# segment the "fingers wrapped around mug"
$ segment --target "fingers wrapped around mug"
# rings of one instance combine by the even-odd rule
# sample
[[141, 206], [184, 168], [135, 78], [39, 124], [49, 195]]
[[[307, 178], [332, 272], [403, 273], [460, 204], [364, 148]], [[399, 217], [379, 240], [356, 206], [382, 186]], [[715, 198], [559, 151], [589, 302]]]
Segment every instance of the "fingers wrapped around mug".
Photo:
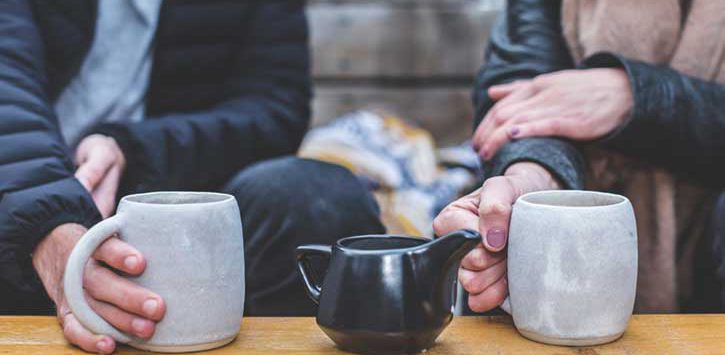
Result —
[[117, 238], [113, 237], [103, 242], [99, 248], [95, 252], [93, 256], [96, 260], [101, 261], [115, 269], [131, 275], [140, 275], [144, 270], [146, 266], [146, 261], [143, 255], [137, 249], [125, 242]]
[[477, 294], [469, 294], [468, 301], [469, 308], [475, 312], [485, 312], [501, 305], [508, 294], [508, 286], [505, 273], [504, 273], [482, 292]]
[[136, 284], [129, 280], [118, 275], [106, 268], [90, 262], [84, 274], [84, 289], [95, 299], [115, 305], [129, 312], [155, 321], [160, 320], [163, 316], [165, 311], [164, 302], [160, 296]]
[[115, 348], [115, 342], [111, 337], [104, 335], [96, 335], [91, 332], [80, 324], [73, 314], [68, 311], [63, 311], [59, 310], [59, 318], [63, 331], [64, 336], [71, 344], [75, 345], [88, 352], [105, 354], [109, 354], [113, 352]]

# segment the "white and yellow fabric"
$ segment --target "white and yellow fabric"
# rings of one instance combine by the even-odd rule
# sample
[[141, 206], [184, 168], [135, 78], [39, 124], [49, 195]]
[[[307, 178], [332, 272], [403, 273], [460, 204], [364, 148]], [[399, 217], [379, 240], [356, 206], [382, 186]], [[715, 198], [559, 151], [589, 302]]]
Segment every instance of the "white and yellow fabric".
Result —
[[467, 189], [475, 185], [480, 175], [478, 159], [468, 143], [455, 147], [436, 149], [433, 139], [427, 131], [413, 126], [398, 117], [367, 111], [358, 111], [343, 116], [324, 126], [312, 129], [305, 138], [298, 154], [302, 157], [325, 161], [346, 167], [356, 175], [372, 190], [381, 210], [381, 218], [389, 233], [432, 237], [432, 220], [439, 211]]

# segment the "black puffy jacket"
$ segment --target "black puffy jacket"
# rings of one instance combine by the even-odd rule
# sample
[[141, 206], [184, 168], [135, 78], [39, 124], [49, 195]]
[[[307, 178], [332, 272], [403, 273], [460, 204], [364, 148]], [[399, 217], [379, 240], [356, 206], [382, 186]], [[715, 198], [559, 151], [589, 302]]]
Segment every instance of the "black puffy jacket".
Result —
[[[632, 88], [634, 105], [627, 123], [598, 143], [633, 157], [639, 158], [667, 168], [683, 178], [705, 185], [719, 188], [725, 186], [725, 85], [693, 78], [682, 74], [668, 67], [649, 64], [625, 58], [614, 53], [599, 53], [585, 59], [579, 68], [603, 67], [619, 67], [626, 71]], [[562, 33], [560, 15], [561, 1], [541, 0], [509, 0], [505, 14], [501, 16], [492, 33], [486, 55], [486, 61], [477, 78], [474, 93], [478, 124], [494, 103], [486, 94], [490, 86], [515, 80], [532, 78], [539, 74], [575, 68]], [[562, 181], [567, 188], [582, 188], [584, 179], [584, 166], [582, 156], [571, 142], [550, 138], [530, 138], [509, 143], [487, 164], [489, 175], [501, 175], [514, 161], [538, 161]]]
[[[114, 136], [124, 152], [128, 163], [120, 193], [163, 189], [216, 189], [235, 172], [254, 161], [295, 152], [308, 125], [310, 90], [307, 30], [303, 0], [174, 0], [164, 2], [159, 17], [150, 84], [146, 99], [146, 120], [140, 123], [104, 125], [92, 130]], [[101, 218], [90, 196], [73, 176], [74, 168], [69, 149], [61, 138], [51, 104], [78, 71], [93, 39], [96, 15], [96, 0], [4, 0], [0, 5], [0, 312], [39, 312], [49, 303], [29, 260], [36, 244], [54, 227], [71, 222], [91, 226]]]

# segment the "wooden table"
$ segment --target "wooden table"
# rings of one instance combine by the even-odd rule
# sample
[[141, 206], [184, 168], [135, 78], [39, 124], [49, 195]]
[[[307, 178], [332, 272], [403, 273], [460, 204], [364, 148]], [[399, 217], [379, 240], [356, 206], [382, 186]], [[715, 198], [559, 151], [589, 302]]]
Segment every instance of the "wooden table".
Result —
[[[436, 346], [429, 350], [426, 354], [473, 354], [478, 353], [511, 354], [725, 354], [725, 315], [642, 315], [634, 316], [625, 335], [618, 341], [601, 346], [580, 348], [549, 346], [527, 340], [517, 333], [509, 317], [457, 317], [438, 339]], [[312, 318], [245, 318], [242, 323], [242, 329], [238, 338], [228, 346], [209, 352], [211, 354], [238, 354], [285, 353], [306, 354], [335, 353], [339, 352], [334, 345], [319, 329]], [[79, 354], [83, 352], [66, 343], [54, 317], [23, 317], [0, 317], [0, 354]], [[143, 352], [122, 345], [118, 353], [134, 354]]]

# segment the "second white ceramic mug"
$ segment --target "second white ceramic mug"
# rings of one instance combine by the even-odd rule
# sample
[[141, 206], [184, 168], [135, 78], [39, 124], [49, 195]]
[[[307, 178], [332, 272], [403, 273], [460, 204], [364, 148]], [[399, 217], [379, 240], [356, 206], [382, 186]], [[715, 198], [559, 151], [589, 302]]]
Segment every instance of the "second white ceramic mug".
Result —
[[509, 297], [501, 307], [512, 315], [516, 327], [522, 335], [536, 341], [553, 344], [581, 346], [605, 343], [615, 340], [623, 334], [633, 311], [637, 277], [637, 245], [636, 224], [632, 206], [626, 197], [613, 194], [589, 191], [543, 191], [523, 195], [514, 203], [509, 232], [507, 270]]

